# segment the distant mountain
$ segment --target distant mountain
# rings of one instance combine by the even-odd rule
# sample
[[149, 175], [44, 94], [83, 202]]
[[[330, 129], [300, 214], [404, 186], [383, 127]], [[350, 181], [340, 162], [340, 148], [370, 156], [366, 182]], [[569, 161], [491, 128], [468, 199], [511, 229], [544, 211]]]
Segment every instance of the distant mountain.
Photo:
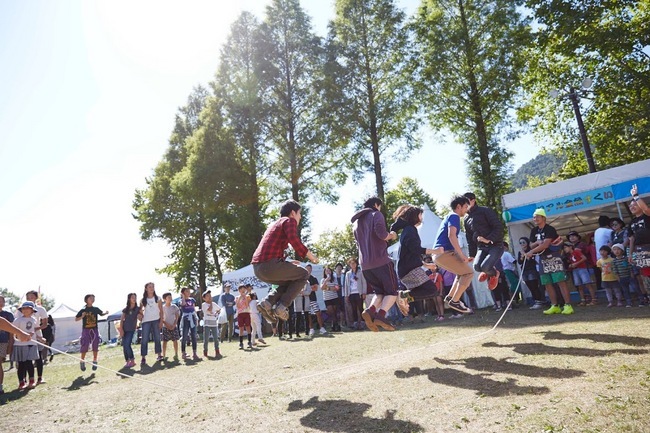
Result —
[[514, 173], [512, 182], [515, 190], [521, 190], [530, 188], [547, 183], [556, 179], [566, 160], [565, 156], [549, 153], [544, 153], [538, 155], [531, 160], [525, 163]]

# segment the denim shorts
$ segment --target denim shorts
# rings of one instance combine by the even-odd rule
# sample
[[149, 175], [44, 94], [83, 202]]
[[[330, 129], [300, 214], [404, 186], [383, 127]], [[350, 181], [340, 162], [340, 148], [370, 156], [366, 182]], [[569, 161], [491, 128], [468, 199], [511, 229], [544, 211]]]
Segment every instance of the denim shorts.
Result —
[[575, 268], [572, 272], [574, 285], [577, 286], [589, 284], [591, 283], [591, 277], [587, 268]]

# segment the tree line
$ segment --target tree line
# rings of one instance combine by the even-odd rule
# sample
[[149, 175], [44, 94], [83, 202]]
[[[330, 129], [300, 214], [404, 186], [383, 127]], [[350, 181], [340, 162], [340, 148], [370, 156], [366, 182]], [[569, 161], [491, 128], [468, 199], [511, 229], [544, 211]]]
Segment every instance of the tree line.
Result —
[[[177, 283], [205, 286], [221, 280], [222, 271], [247, 265], [269, 219], [274, 218], [278, 197], [336, 203], [338, 186], [371, 174], [378, 197], [391, 201], [382, 167], [387, 159], [405, 159], [423, 144], [417, 132], [424, 121], [435, 130], [451, 134], [464, 148], [470, 182], [480, 201], [499, 210], [502, 194], [512, 191], [512, 156], [504, 144], [530, 128], [545, 146], [568, 156], [559, 176], [569, 177], [588, 172], [569, 102], [549, 95], [550, 89], [568, 89], [590, 76], [594, 84], [579, 100], [599, 170], [645, 158], [650, 128], [650, 59], [648, 55], [650, 12], [647, 1], [509, 0], [423, 0], [414, 15], [409, 17], [391, 0], [336, 0], [326, 37], [318, 36], [299, 0], [270, 0], [262, 19], [244, 11], [233, 24], [219, 55], [215, 78], [207, 87], [197, 86], [177, 113], [167, 150], [142, 189], [136, 190], [133, 206], [142, 239], [163, 238], [173, 247], [169, 263], [159, 271], [174, 277]], [[420, 187], [409, 178], [392, 193], [398, 203], [409, 198], [417, 204], [434, 203], [423, 191], [409, 192]], [[309, 234], [309, 209], [305, 209], [301, 228]]]

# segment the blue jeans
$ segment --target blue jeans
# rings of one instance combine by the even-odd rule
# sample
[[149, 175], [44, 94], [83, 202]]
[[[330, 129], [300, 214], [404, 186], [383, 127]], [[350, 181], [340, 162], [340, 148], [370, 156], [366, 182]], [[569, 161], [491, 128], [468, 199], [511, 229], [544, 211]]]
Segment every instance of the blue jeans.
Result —
[[189, 339], [191, 339], [192, 349], [194, 353], [196, 353], [197, 347], [197, 324], [192, 328], [189, 317], [183, 317], [182, 320], [182, 329], [181, 327], [182, 334], [181, 349], [182, 353], [185, 353], [187, 344]]
[[492, 276], [496, 275], [495, 268], [495, 264], [499, 262], [504, 251], [503, 245], [497, 245], [485, 246], [481, 246], [477, 249], [477, 253], [473, 263], [474, 270], [477, 272], [485, 272], [488, 276]]
[[219, 334], [217, 326], [204, 326], [203, 331], [203, 351], [206, 352], [208, 351], [209, 338], [211, 334], [214, 342], [215, 351], [219, 349]]
[[132, 347], [133, 337], [136, 331], [124, 331], [124, 334], [122, 338], [122, 344], [124, 356], [126, 361], [134, 359], [134, 353]]
[[142, 334], [141, 343], [141, 356], [143, 357], [147, 356], [148, 352], [148, 345], [151, 334], [153, 335], [153, 339], [155, 348], [155, 353], [160, 355], [162, 351], [161, 346], [161, 338], [159, 324], [160, 326], [160, 321], [157, 319], [150, 321], [141, 323]]

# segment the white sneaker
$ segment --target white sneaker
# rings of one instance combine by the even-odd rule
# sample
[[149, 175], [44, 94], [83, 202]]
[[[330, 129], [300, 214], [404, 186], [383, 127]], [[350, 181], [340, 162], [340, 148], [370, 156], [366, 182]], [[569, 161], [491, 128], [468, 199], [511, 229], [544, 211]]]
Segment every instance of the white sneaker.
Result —
[[315, 334], [315, 329], [311, 328], [313, 329], [310, 329], [309, 336], [314, 336]]
[[323, 335], [327, 334], [327, 330], [323, 327], [321, 327], [320, 330], [320, 334]]
[[541, 302], [537, 301], [530, 307], [528, 308], [531, 310], [536, 310], [543, 309], [544, 307], [544, 306]]

